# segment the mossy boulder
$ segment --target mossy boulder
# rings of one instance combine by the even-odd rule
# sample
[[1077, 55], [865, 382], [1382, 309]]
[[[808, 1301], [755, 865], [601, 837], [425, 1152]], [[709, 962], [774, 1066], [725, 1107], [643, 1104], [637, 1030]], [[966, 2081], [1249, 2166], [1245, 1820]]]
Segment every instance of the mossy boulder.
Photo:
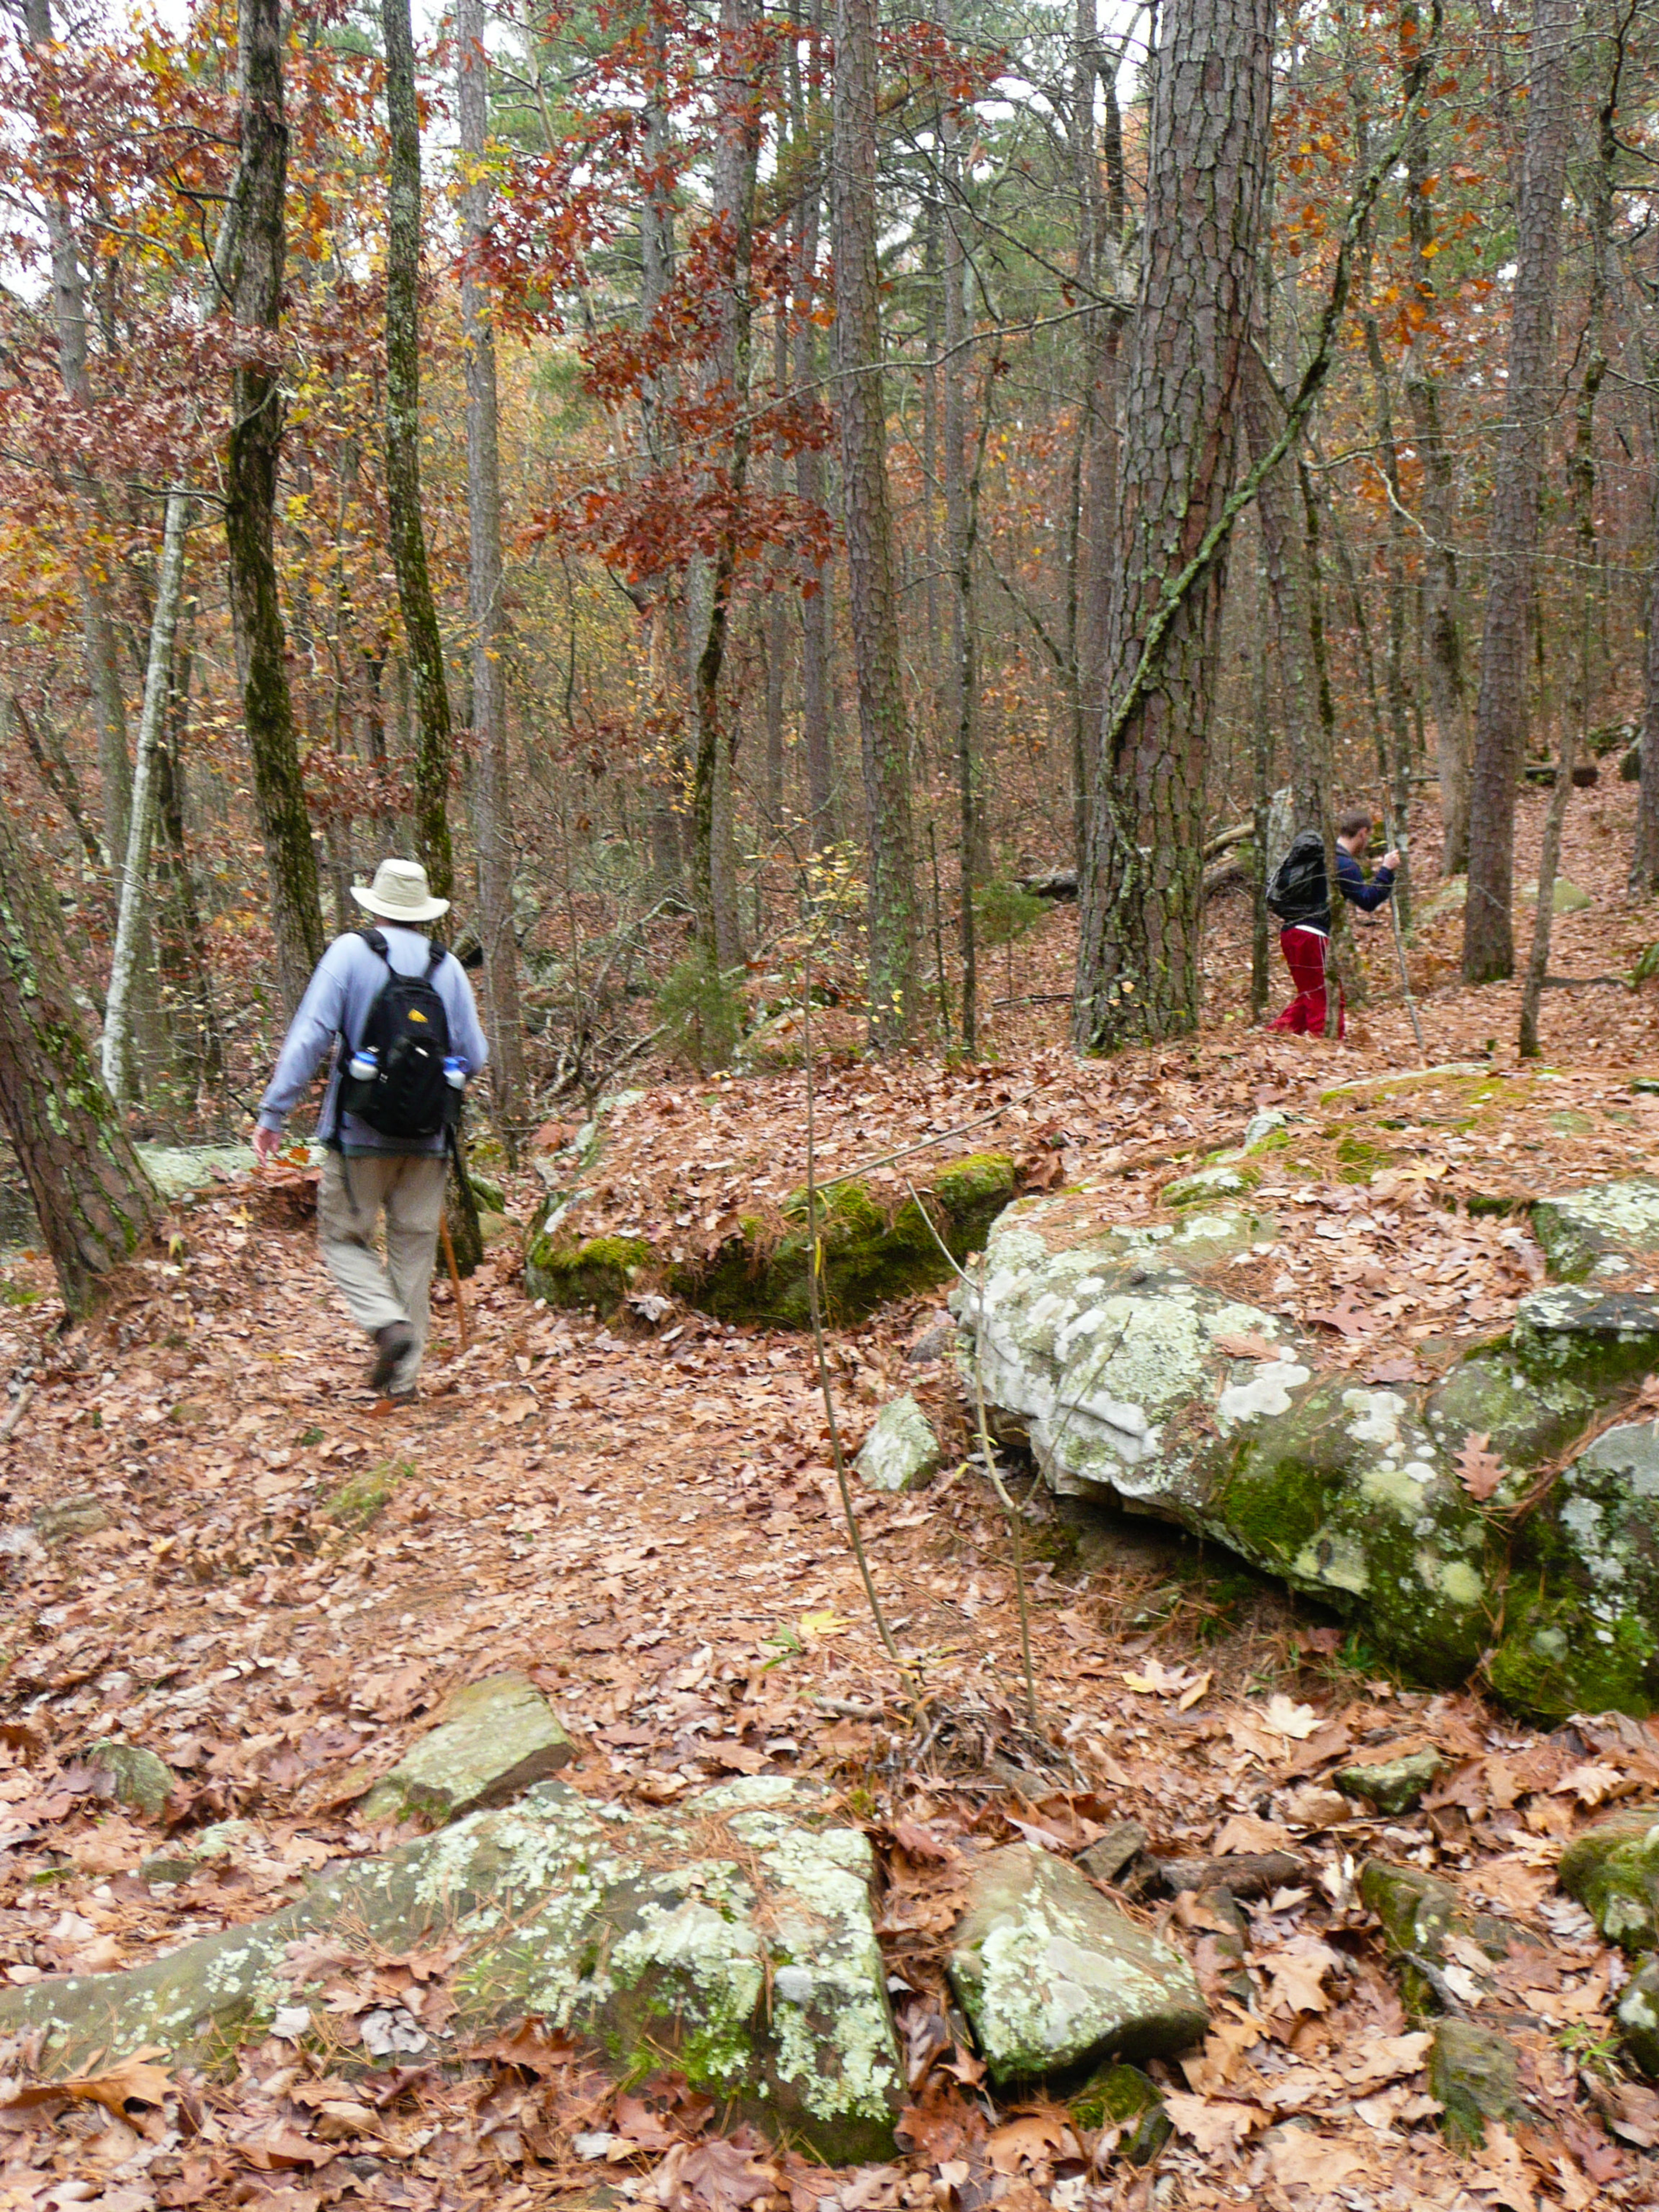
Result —
[[1087, 2131], [1110, 2130], [1114, 2134], [1115, 2154], [1132, 2166], [1150, 2165], [1174, 2134], [1161, 2090], [1147, 2074], [1126, 2062], [1114, 2062], [1097, 2070], [1069, 2102], [1073, 2124]]
[[159, 1819], [175, 1785], [175, 1774], [158, 1755], [144, 1747], [115, 1739], [103, 1739], [89, 1744], [81, 1755], [81, 1762], [99, 1774], [101, 1786], [116, 1802], [131, 1807], [150, 1820]]
[[1659, 2080], [1659, 1959], [1650, 1954], [1640, 1964], [1620, 1995], [1614, 2014], [1626, 2057], [1632, 2066], [1650, 2080]]
[[1094, 2063], [1109, 2053], [1133, 2057], [1168, 2055], [1202, 2039], [1210, 2017], [1190, 1966], [1180, 1953], [1117, 1910], [1070, 1863], [1023, 1843], [990, 1851], [974, 1864], [969, 1880], [969, 1906], [952, 1934], [947, 1961], [949, 1977], [994, 2079], [1001, 2083], [1032, 2080]]
[[759, 1776], [696, 1794], [672, 1814], [636, 1814], [548, 1781], [506, 1809], [478, 1813], [387, 1856], [328, 1869], [296, 1903], [270, 1917], [205, 1936], [138, 1968], [0, 1990], [0, 2034], [39, 2033], [38, 2071], [48, 2080], [86, 2071], [97, 2057], [152, 2045], [173, 2063], [223, 2063], [240, 2044], [264, 2035], [278, 2008], [311, 2013], [319, 2050], [331, 2040], [324, 1984], [349, 1970], [289, 1958], [297, 1939], [320, 1934], [372, 1962], [441, 1944], [456, 1948], [449, 1988], [458, 2009], [442, 2029], [421, 2030], [422, 2047], [437, 2063], [497, 2027], [533, 2015], [570, 2037], [624, 2080], [669, 2063], [732, 2116], [802, 2140], [832, 2163], [888, 2158], [905, 2085], [871, 1911], [872, 1852], [860, 1831], [831, 1824], [808, 1784]]
[[607, 1316], [617, 1313], [638, 1279], [657, 1260], [653, 1248], [645, 1239], [609, 1234], [580, 1241], [562, 1238], [557, 1232], [537, 1234], [533, 1225], [525, 1254], [526, 1294], [562, 1309], [592, 1309]]
[[[1251, 1212], [1182, 1207], [1167, 1222], [1104, 1229], [1081, 1194], [1024, 1200], [1000, 1216], [988, 1239], [984, 1278], [959, 1285], [951, 1301], [964, 1329], [960, 1363], [978, 1368], [1000, 1436], [1027, 1444], [1055, 1492], [1158, 1516], [1218, 1543], [1356, 1622], [1378, 1651], [1420, 1680], [1447, 1685], [1478, 1669], [1516, 1710], [1553, 1721], [1583, 1710], [1659, 1711], [1659, 1430], [1646, 1423], [1605, 1424], [1659, 1365], [1659, 1292], [1557, 1282], [1522, 1299], [1510, 1332], [1474, 1348], [1437, 1381], [1370, 1387], [1322, 1368], [1321, 1346], [1238, 1296], [1232, 1262], [1273, 1228]], [[1558, 1249], [1570, 1265], [1599, 1261], [1659, 1235], [1659, 1182], [1557, 1200]], [[1506, 1470], [1487, 1499], [1469, 1495], [1457, 1459], [1470, 1437], [1487, 1437]]]
[[1562, 1887], [1589, 1912], [1603, 1936], [1636, 1955], [1659, 1945], [1659, 1804], [1620, 1809], [1582, 1830], [1567, 1845], [1559, 1861], [1559, 1877]]
[[[885, 1202], [857, 1179], [832, 1184], [817, 1196], [817, 1224], [823, 1255], [818, 1285], [826, 1319], [843, 1325], [865, 1318], [884, 1303], [938, 1285], [952, 1276], [952, 1265], [981, 1246], [991, 1224], [1013, 1198], [1018, 1182], [1012, 1160], [1001, 1155], [980, 1155], [948, 1164], [915, 1185], [921, 1204], [907, 1195], [900, 1203]], [[709, 1261], [682, 1264], [672, 1274], [672, 1285], [686, 1301], [726, 1322], [805, 1328], [810, 1322], [808, 1273], [812, 1249], [806, 1194], [797, 1190], [782, 1205], [781, 1227], [750, 1217]]]
[[1446, 2019], [1437, 2025], [1428, 2064], [1428, 2089], [1443, 2107], [1440, 2124], [1449, 2142], [1460, 2149], [1476, 2150], [1485, 2143], [1487, 2125], [1496, 2123], [1511, 2130], [1525, 2124], [1528, 2117], [1520, 2093], [1517, 2050], [1507, 2036], [1473, 2021]]

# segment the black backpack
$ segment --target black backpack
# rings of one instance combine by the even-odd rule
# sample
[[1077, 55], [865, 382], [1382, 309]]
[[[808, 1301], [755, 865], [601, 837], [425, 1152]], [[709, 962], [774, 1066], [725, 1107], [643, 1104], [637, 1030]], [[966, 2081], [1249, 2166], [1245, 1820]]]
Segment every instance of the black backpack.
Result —
[[386, 939], [380, 930], [368, 927], [360, 933], [367, 945], [387, 963], [388, 979], [370, 1009], [356, 1049], [371, 1047], [378, 1053], [378, 1073], [366, 1080], [352, 1077], [347, 1064], [341, 1079], [340, 1107], [385, 1137], [401, 1141], [431, 1138], [449, 1129], [460, 1092], [447, 1083], [443, 1063], [449, 1050], [448, 1017], [432, 979], [446, 957], [445, 947], [434, 941], [423, 975], [402, 975], [392, 966]]
[[1265, 891], [1265, 902], [1269, 910], [1287, 925], [1307, 921], [1329, 907], [1323, 836], [1318, 830], [1308, 830], [1296, 836]]

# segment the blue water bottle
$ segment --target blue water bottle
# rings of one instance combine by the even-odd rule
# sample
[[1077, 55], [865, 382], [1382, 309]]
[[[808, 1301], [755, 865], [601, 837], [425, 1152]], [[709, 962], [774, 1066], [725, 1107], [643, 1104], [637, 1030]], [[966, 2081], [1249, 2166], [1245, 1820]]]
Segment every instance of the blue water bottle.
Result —
[[378, 1049], [371, 1046], [361, 1046], [353, 1051], [349, 1062], [349, 1073], [353, 1079], [361, 1082], [370, 1081], [377, 1076], [379, 1070]]
[[450, 1054], [446, 1057], [443, 1063], [445, 1079], [449, 1086], [457, 1091], [464, 1090], [469, 1076], [469, 1063], [464, 1055]]

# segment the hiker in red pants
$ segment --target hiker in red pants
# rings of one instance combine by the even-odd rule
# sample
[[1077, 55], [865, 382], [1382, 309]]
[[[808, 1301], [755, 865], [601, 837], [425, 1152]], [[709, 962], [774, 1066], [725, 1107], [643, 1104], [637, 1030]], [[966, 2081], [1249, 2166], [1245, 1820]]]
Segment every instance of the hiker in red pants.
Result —
[[[1266, 903], [1281, 922], [1280, 945], [1296, 992], [1290, 1003], [1269, 1027], [1273, 1030], [1324, 1036], [1327, 1017], [1325, 969], [1332, 921], [1322, 833], [1311, 829], [1297, 836], [1266, 892]], [[1335, 844], [1338, 884], [1342, 895], [1363, 912], [1375, 912], [1391, 895], [1400, 860], [1397, 850], [1387, 853], [1367, 883], [1359, 860], [1372, 833], [1372, 817], [1365, 809], [1351, 809], [1339, 818]], [[1344, 1035], [1345, 1012], [1339, 981], [1337, 1037]]]

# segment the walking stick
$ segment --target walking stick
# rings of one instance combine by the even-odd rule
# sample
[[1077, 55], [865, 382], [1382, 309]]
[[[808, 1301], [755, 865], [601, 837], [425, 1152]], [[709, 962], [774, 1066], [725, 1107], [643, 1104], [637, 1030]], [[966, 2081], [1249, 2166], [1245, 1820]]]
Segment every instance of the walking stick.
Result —
[[457, 1315], [460, 1348], [464, 1353], [469, 1347], [469, 1333], [458, 1267], [447, 1217], [441, 1215], [440, 1233], [452, 1285]]
[[[1426, 1048], [1414, 999], [1411, 988], [1398, 906], [1392, 895], [1389, 901], [1393, 934], [1403, 994], [1419, 1051], [1426, 1060]], [[1407, 848], [1402, 836], [1398, 846], [1403, 863], [1407, 858]]]

